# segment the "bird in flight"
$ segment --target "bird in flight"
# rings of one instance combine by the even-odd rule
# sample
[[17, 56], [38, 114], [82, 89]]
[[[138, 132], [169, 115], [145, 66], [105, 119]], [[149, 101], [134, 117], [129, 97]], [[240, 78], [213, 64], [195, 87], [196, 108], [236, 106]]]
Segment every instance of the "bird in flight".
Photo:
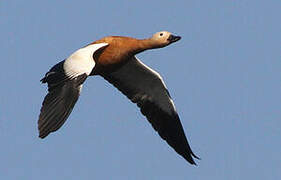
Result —
[[44, 138], [61, 127], [65, 123], [80, 95], [84, 81], [90, 76], [98, 75], [102, 77], [114, 86], [139, 107], [141, 112], [151, 124], [154, 129], [174, 150], [191, 164], [197, 165], [192, 157], [199, 159], [192, 151], [186, 137], [173, 101], [161, 76], [155, 71], [141, 62], [135, 55], [146, 50], [160, 48], [167, 46], [180, 40], [181, 36], [176, 36], [166, 31], [156, 32], [152, 37], [145, 39], [138, 39], [129, 37], [115, 36], [108, 36], [94, 42], [76, 51], [66, 59], [53, 66], [40, 81], [48, 84], [48, 93], [45, 97], [41, 108], [38, 123], [39, 137]]

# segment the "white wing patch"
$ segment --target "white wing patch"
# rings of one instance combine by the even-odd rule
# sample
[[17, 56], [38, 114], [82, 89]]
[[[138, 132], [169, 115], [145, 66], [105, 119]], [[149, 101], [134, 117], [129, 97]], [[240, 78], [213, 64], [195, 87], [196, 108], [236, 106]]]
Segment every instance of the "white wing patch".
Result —
[[93, 54], [99, 49], [108, 45], [108, 43], [101, 43], [97, 44], [92, 44], [77, 50], [65, 60], [63, 67], [65, 71], [65, 74], [69, 77], [76, 77], [80, 75], [85, 73], [88, 75], [90, 74], [95, 65], [95, 62], [93, 58]]

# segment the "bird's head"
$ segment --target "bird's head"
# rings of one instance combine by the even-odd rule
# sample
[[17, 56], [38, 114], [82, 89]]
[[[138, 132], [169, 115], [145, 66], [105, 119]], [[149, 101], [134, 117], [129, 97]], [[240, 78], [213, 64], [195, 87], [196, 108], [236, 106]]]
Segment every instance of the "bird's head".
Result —
[[154, 44], [158, 47], [164, 47], [169, 45], [180, 40], [182, 38], [179, 36], [173, 35], [173, 34], [167, 31], [162, 31], [155, 33], [150, 39], [153, 43]]

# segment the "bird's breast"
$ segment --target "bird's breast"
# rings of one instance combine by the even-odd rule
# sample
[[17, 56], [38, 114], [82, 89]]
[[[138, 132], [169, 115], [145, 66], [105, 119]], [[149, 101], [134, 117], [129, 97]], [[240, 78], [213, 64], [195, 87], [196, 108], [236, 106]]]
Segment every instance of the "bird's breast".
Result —
[[114, 71], [124, 64], [136, 54], [138, 48], [139, 42], [137, 39], [125, 37], [120, 37], [116, 36], [114, 37], [107, 37], [102, 39], [95, 42], [93, 43], [100, 43], [104, 42], [109, 44], [108, 46], [94, 55], [94, 59], [96, 63], [95, 67], [91, 74], [102, 74]]
[[91, 75], [99, 75], [112, 72], [119, 68], [129, 60], [132, 55], [125, 51], [123, 51], [109, 46], [102, 51], [95, 54], [94, 59], [96, 63], [95, 67], [92, 72]]

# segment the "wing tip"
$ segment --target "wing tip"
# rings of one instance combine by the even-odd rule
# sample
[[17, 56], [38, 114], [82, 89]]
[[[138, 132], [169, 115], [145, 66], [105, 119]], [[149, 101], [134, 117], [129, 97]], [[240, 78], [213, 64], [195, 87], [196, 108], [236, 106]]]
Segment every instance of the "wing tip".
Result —
[[[192, 157], [193, 156], [189, 156], [188, 158], [183, 157], [192, 165], [199, 166], [197, 164]], [[195, 157], [193, 158], [200, 159], [196, 157]]]
[[49, 132], [45, 132], [44, 134], [44, 132], [40, 132], [40, 131], [39, 129], [39, 133], [38, 137], [41, 139], [43, 139], [48, 136]]
[[191, 151], [191, 155], [195, 158], [199, 160], [201, 160], [201, 158], [197, 156], [192, 152]]
[[190, 163], [192, 165], [198, 166], [197, 165], [197, 164], [194, 160], [194, 158], [200, 160], [202, 160], [197, 156], [191, 151], [192, 152], [187, 153], [183, 155], [182, 155], [184, 159]]
[[44, 139], [46, 136], [39, 135], [38, 137], [41, 139]]
[[51, 133], [49, 131], [43, 128], [42, 127], [42, 119], [39, 118], [38, 123], [38, 129], [39, 133], [38, 137], [42, 139], [43, 139], [49, 135]]
[[47, 81], [46, 82], [46, 77], [44, 77], [39, 81], [42, 83], [46, 83]]

